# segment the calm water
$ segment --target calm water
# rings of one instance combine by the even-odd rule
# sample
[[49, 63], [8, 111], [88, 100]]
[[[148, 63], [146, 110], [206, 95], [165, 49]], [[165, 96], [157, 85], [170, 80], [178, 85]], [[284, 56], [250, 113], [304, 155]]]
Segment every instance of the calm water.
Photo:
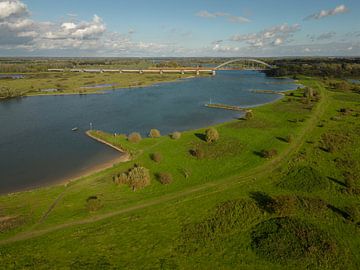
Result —
[[[224, 71], [211, 78], [186, 79], [180, 82], [168, 83], [137, 89], [127, 89], [107, 92], [103, 95], [83, 95], [27, 97], [19, 99], [0, 102], [0, 193], [4, 193], [51, 184], [86, 171], [95, 166], [112, 160], [120, 155], [117, 152], [89, 138], [83, 134], [89, 127], [89, 122], [93, 123], [93, 128], [115, 133], [129, 133], [135, 131], [141, 132], [144, 136], [151, 128], [157, 128], [164, 134], [172, 132], [198, 128], [229, 120], [239, 116], [239, 112], [206, 108], [203, 104], [208, 103], [210, 99], [215, 103], [223, 103], [244, 106], [254, 106], [273, 101], [280, 97], [276, 95], [255, 93], [250, 90], [274, 90], [279, 91], [293, 89], [297, 87], [291, 80], [268, 78], [263, 73], [239, 71]], [[79, 127], [78, 133], [70, 130], [74, 127]]]

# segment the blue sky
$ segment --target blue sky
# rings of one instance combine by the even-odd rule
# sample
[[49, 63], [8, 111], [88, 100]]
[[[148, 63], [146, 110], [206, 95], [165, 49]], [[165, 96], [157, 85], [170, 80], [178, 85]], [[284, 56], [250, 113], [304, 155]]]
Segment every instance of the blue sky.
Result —
[[356, 0], [339, 1], [325, 0], [304, 0], [300, 1], [282, 0], [195, 0], [169, 1], [152, 0], [122, 1], [64, 0], [60, 1], [30, 0], [0, 0], [0, 56], [16, 55], [27, 56], [158, 56], [286, 56], [319, 55], [360, 56], [360, 1]]

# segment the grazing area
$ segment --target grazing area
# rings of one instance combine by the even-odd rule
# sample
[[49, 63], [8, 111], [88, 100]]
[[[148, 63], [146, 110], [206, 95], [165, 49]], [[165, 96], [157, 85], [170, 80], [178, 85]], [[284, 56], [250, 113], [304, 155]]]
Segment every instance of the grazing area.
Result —
[[358, 93], [335, 88], [325, 79], [299, 76], [300, 82], [313, 92], [302, 89], [287, 92], [281, 100], [252, 109], [251, 117], [244, 117], [207, 128], [161, 135], [154, 128], [146, 138], [135, 132], [128, 135], [113, 134], [96, 130], [88, 131], [91, 135], [129, 153], [131, 160], [94, 174], [63, 185], [0, 196], [0, 247], [1, 265], [5, 268], [49, 268], [96, 269], [121, 267], [135, 269], [200, 269], [358, 269], [360, 265], [360, 206], [359, 201], [360, 191], [360, 112]]

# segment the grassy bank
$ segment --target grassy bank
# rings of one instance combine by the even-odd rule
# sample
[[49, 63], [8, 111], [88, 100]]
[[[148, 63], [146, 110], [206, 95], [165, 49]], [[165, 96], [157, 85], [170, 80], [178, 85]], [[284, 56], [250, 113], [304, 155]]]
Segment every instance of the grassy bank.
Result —
[[[234, 121], [216, 126], [220, 139], [212, 144], [204, 141], [205, 129], [185, 132], [176, 141], [168, 136], [143, 139], [137, 143], [129, 142], [125, 136], [93, 131], [92, 135], [130, 153], [132, 160], [91, 176], [80, 179], [67, 185], [42, 189], [0, 197], [0, 254], [3, 268], [47, 268], [100, 269], [104, 268], [157, 269], [305, 269], [356, 269], [360, 268], [359, 193], [358, 173], [360, 156], [360, 120], [359, 95], [328, 87], [326, 82], [304, 77], [300, 82], [316, 91], [317, 96], [307, 100], [299, 90], [274, 103], [255, 108], [251, 119]], [[113, 179], [134, 167], [134, 163], [149, 170], [151, 181], [149, 186], [134, 191], [126, 184], [115, 184]], [[171, 184], [162, 184], [159, 174], [171, 175]], [[265, 159], [263, 149], [274, 153]], [[194, 150], [203, 154], [194, 155]]]
[[163, 75], [157, 74], [130, 74], [108, 73], [96, 73], [92, 74], [86, 73], [72, 73], [68, 72], [64, 73], [54, 73], [45, 72], [41, 73], [28, 73], [24, 74], [25, 78], [21, 79], [1, 79], [0, 98], [10, 98], [18, 96], [31, 95], [46, 95], [81, 94], [95, 93], [104, 90], [123, 88], [139, 87], [152, 85], [157, 83], [175, 81], [175, 80], [188, 77], [190, 75], [170, 74]]

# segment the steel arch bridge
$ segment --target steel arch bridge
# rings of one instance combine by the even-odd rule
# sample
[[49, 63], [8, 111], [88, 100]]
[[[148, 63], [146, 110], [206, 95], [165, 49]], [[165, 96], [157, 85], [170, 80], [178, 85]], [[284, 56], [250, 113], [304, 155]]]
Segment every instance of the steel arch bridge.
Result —
[[[271, 69], [275, 68], [275, 67], [263, 61], [255, 59], [239, 58], [240, 59], [235, 59], [225, 62], [214, 68], [214, 70], [218, 70], [227, 65], [232, 63], [239, 62], [249, 63], [249, 62], [253, 64], [252, 67], [248, 65], [249, 66], [245, 69], [262, 70]], [[257, 65], [256, 67], [254, 66]]]

